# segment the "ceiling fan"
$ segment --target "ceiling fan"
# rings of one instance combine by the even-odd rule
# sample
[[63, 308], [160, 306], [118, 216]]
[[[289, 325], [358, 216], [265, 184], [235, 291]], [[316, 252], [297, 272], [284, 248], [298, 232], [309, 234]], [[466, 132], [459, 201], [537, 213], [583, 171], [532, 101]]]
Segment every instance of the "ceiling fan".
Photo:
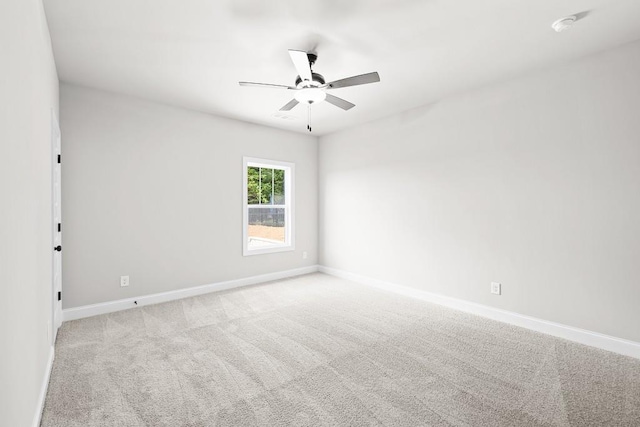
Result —
[[317, 53], [289, 49], [289, 54], [298, 74], [294, 86], [248, 82], [238, 82], [243, 86], [285, 89], [294, 91], [294, 98], [280, 109], [280, 111], [289, 111], [300, 103], [308, 104], [308, 121], [307, 128], [311, 133], [310, 112], [310, 108], [312, 104], [326, 101], [346, 111], [354, 107], [354, 104], [343, 99], [326, 92], [328, 90], [371, 83], [379, 82], [380, 78], [377, 72], [369, 73], [346, 78], [326, 83], [324, 77], [317, 73], [313, 72], [312, 67], [315, 63], [317, 59]]

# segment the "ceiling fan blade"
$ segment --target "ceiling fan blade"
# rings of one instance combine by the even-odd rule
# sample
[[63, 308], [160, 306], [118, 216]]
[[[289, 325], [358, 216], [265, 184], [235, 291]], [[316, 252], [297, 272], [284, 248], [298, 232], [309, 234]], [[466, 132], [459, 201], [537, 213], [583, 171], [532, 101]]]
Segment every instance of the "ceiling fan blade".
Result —
[[298, 50], [291, 50], [290, 48], [289, 52], [290, 56], [299, 76], [300, 76], [302, 80], [306, 80], [311, 81], [312, 79], [311, 69], [308, 57], [306, 52]]
[[325, 101], [326, 101], [346, 111], [354, 107], [355, 105], [341, 98], [332, 95], [327, 93], [326, 96]]
[[299, 103], [300, 102], [295, 99], [293, 99], [281, 108], [280, 107], [280, 111], [289, 111]]
[[247, 82], [239, 82], [239, 85], [242, 86], [252, 87], [269, 88], [289, 89], [291, 90], [296, 88], [289, 86], [263, 83]]
[[341, 88], [346, 87], [379, 82], [380, 80], [379, 73], [375, 72], [365, 74], [351, 77], [331, 82], [327, 85], [329, 89]]

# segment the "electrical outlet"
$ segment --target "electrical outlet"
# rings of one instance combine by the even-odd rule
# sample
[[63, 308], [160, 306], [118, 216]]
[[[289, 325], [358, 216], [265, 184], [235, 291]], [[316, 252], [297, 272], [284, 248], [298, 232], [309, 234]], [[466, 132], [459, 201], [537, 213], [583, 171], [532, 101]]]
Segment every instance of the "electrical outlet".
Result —
[[492, 294], [501, 295], [501, 284], [496, 282], [491, 282], [491, 292]]
[[307, 259], [308, 258], [308, 254], [307, 251], [303, 251], [302, 256], [303, 259]]
[[129, 276], [121, 276], [120, 279], [120, 286], [123, 287], [128, 287], [130, 283], [129, 278]]

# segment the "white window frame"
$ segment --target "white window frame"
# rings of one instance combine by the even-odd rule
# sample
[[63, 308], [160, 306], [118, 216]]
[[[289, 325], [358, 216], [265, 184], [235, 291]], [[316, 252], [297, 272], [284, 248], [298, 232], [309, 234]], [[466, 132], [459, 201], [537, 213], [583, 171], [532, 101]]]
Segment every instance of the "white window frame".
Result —
[[[282, 252], [295, 250], [295, 222], [294, 195], [295, 163], [250, 157], [243, 157], [243, 256], [249, 256], [262, 254]], [[258, 167], [272, 169], [280, 169], [285, 171], [285, 201], [284, 205], [274, 205], [285, 208], [285, 241], [283, 244], [267, 248], [255, 249], [249, 249], [248, 234], [248, 220], [249, 216], [248, 191], [248, 167]]]

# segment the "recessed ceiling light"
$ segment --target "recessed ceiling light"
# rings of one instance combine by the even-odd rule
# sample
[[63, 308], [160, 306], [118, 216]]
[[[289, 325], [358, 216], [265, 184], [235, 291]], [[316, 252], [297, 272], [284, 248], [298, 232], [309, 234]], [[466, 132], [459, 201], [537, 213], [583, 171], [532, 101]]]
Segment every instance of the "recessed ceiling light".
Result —
[[570, 16], [559, 19], [552, 24], [552, 28], [557, 32], [561, 32], [569, 28], [576, 22], [577, 18], [576, 16]]

